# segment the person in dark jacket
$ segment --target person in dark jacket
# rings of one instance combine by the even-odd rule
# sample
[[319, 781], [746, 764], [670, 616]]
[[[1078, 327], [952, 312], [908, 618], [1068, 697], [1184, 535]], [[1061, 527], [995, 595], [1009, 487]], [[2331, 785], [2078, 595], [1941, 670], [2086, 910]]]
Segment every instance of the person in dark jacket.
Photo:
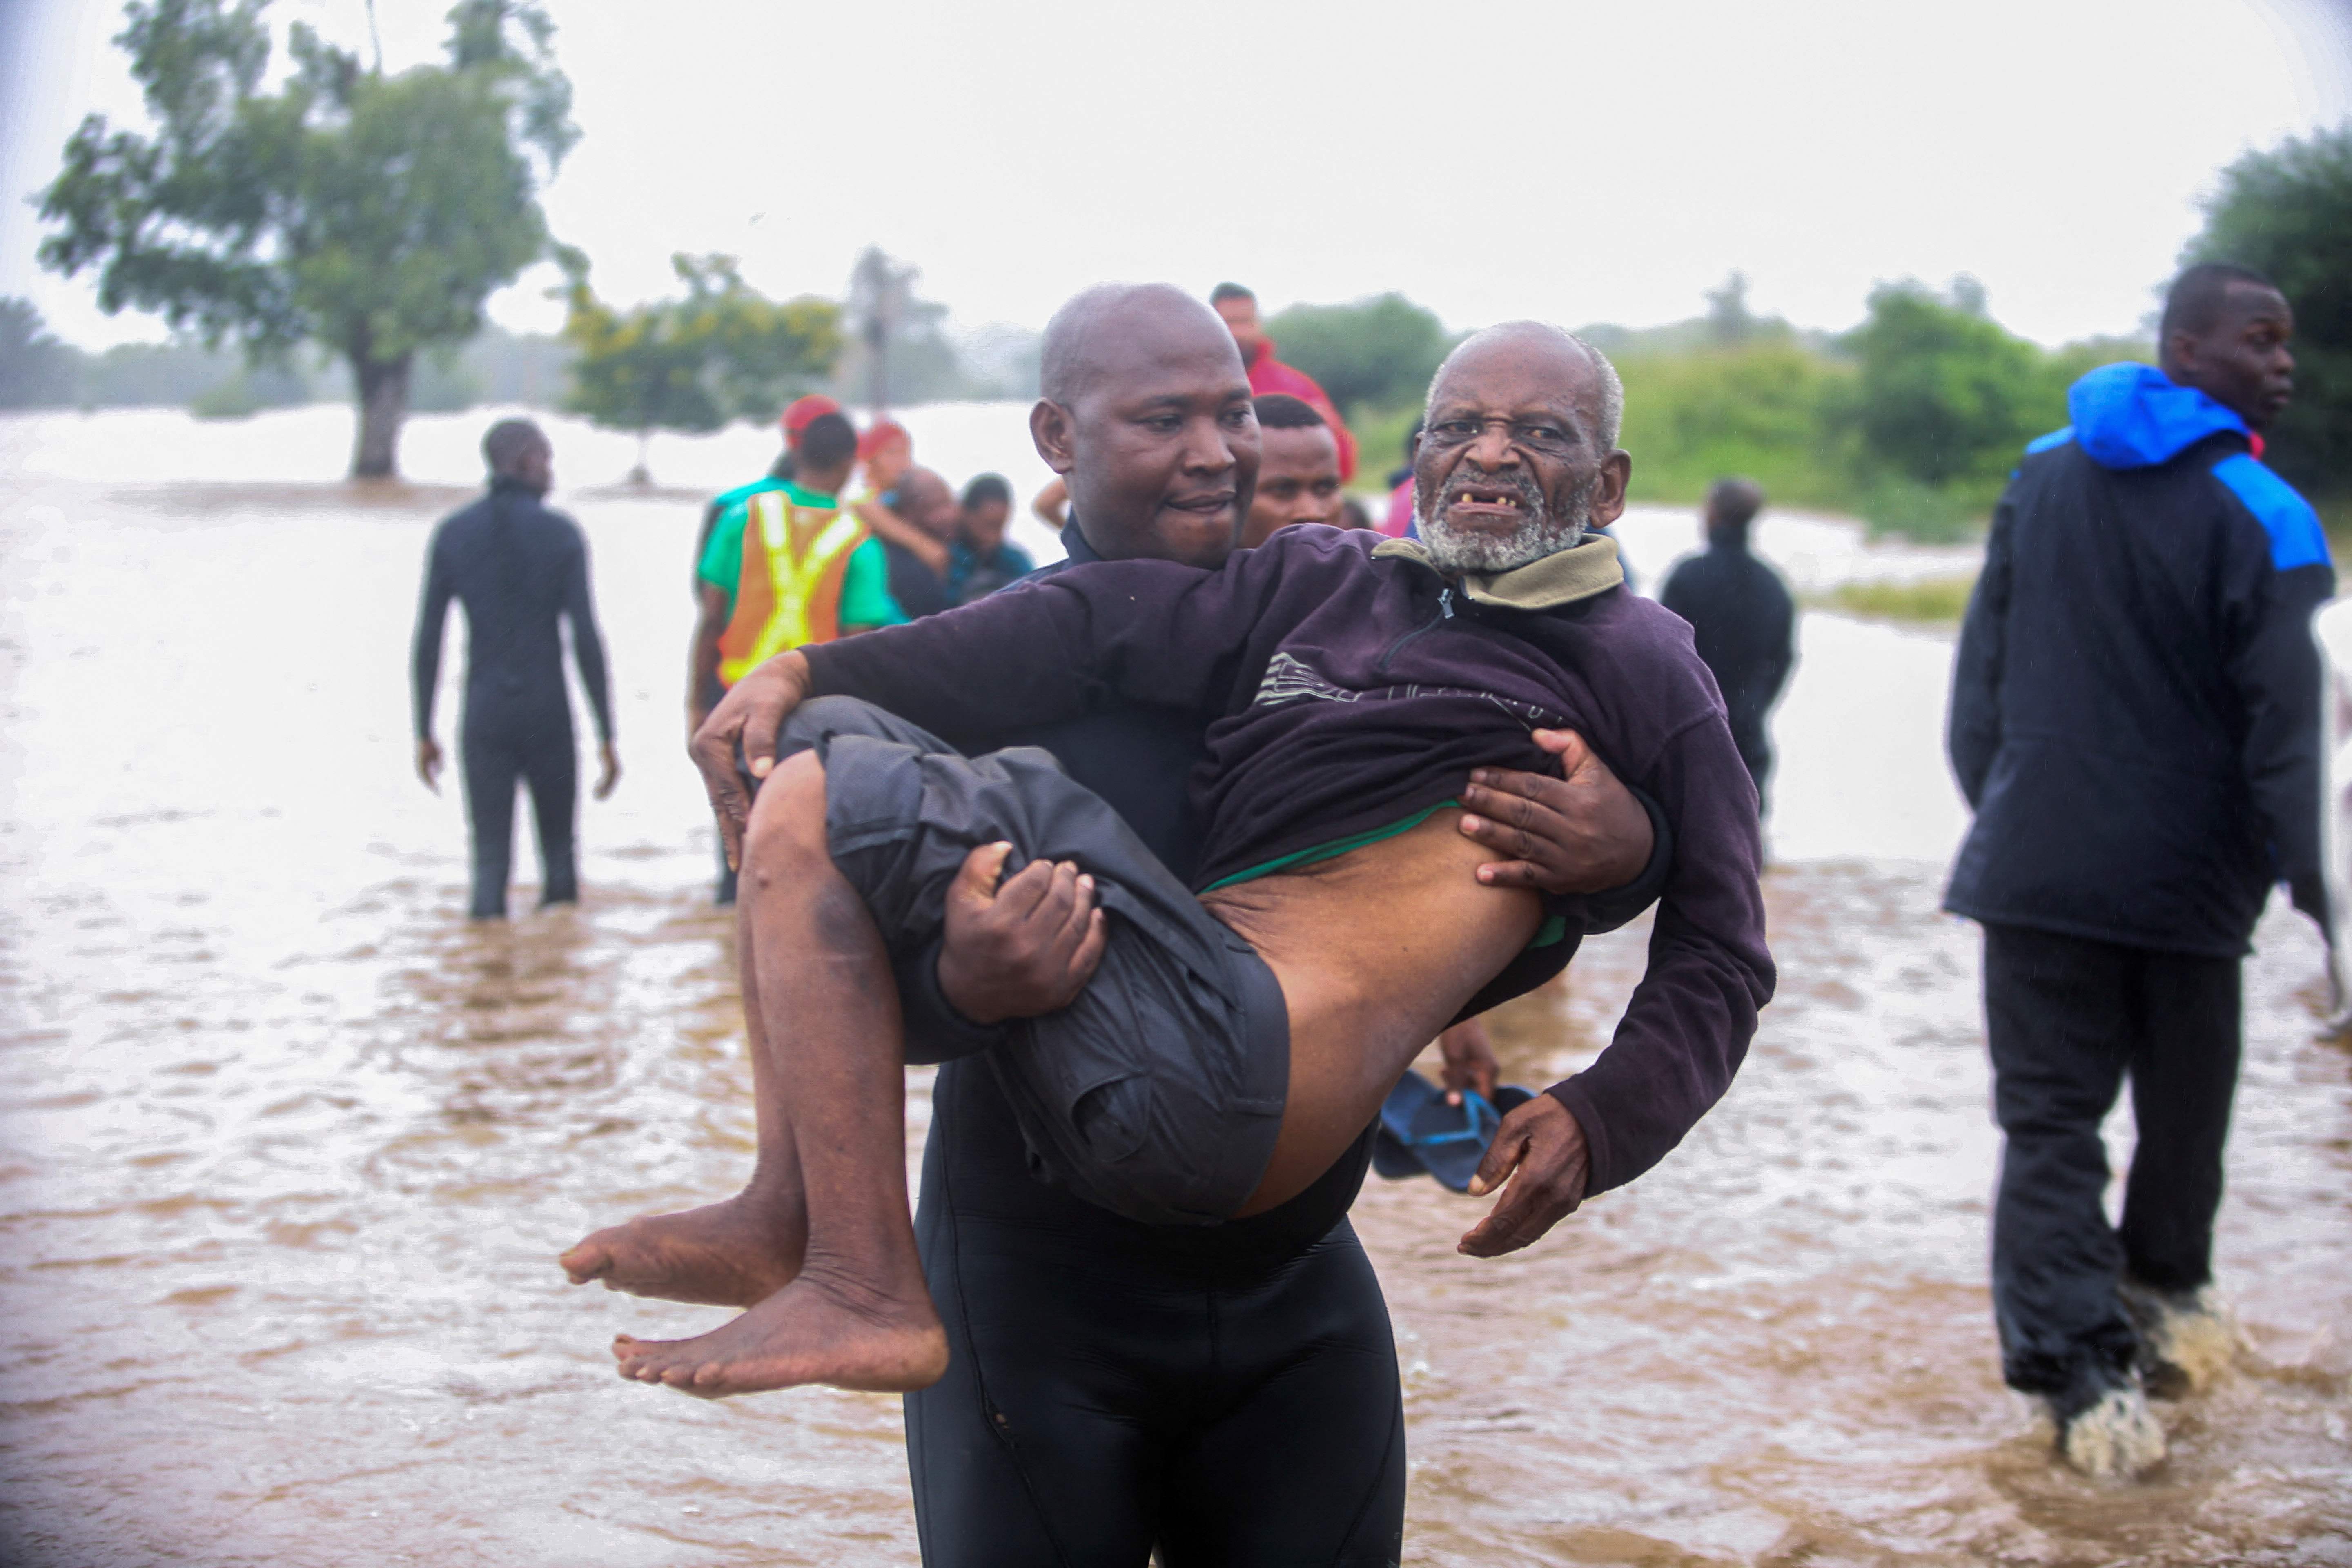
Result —
[[1760, 488], [1747, 479], [1725, 479], [1711, 487], [1705, 511], [1706, 552], [1677, 563], [1659, 594], [1662, 604], [1691, 625], [1699, 656], [1713, 673], [1725, 701], [1734, 739], [1756, 784], [1759, 814], [1768, 809], [1768, 779], [1774, 760], [1766, 720], [1785, 686], [1795, 659], [1793, 600], [1777, 572], [1749, 552], [1749, 531], [1766, 500]]
[[[2048, 1401], [2066, 1458], [2094, 1474], [2136, 1474], [2164, 1452], [2146, 1396], [2195, 1385], [2228, 1352], [2209, 1291], [2212, 1232], [2241, 1043], [2240, 962], [2274, 883], [2326, 929], [2319, 850], [2319, 661], [2310, 623], [2335, 580], [2317, 516], [2259, 457], [2259, 431], [2284, 407], [2293, 385], [2288, 302], [2257, 273], [2210, 264], [2187, 270], [2171, 288], [2161, 324], [2161, 366], [2114, 364], [2088, 374], [2070, 391], [2071, 426], [2035, 441], [2000, 503], [1958, 647], [1948, 733], [1949, 758], [1976, 817], [1955, 864], [1945, 907], [1983, 924], [1988, 1037], [2005, 1146], [1993, 1224], [1992, 1289], [2007, 1382]], [[2109, 1174], [2099, 1126], [2129, 1079], [2138, 1133], [2118, 1232], [2101, 1207]]]
[[961, 495], [958, 529], [951, 549], [947, 578], [948, 595], [957, 605], [973, 602], [1003, 588], [1035, 569], [1035, 563], [1025, 550], [1007, 539], [1013, 499], [1010, 484], [1001, 474], [982, 473], [968, 482]]
[[[1086, 930], [1076, 892], [1039, 864], [995, 884], [1000, 861], [975, 855], [977, 896], [950, 902], [945, 936], [900, 972], [908, 1033], [940, 1057], [917, 1219], [926, 1276], [950, 1333], [950, 1375], [907, 1399], [908, 1447], [924, 1560], [932, 1566], [1141, 1560], [1156, 1542], [1247, 1563], [1300, 1546], [1303, 1560], [1338, 1561], [1328, 1542], [1352, 1529], [1368, 1562], [1392, 1562], [1402, 1528], [1406, 1467], [1396, 1352], [1378, 1282], [1347, 1217], [1370, 1163], [1370, 1129], [1313, 1189], [1264, 1215], [1207, 1230], [1138, 1225], [1038, 1179], [1010, 1102], [979, 1047], [1001, 1039], [1007, 1026], [968, 1020], [1030, 1017], [1067, 998], [1067, 965]], [[1596, 888], [1570, 916], [1563, 947], [1632, 919], [1655, 897], [1673, 861], [1670, 837], [1587, 749], [1568, 777], [1498, 773], [1468, 795], [1484, 841], [1554, 892]], [[1129, 470], [1169, 470], [1187, 445], [1208, 445], [1249, 395], [1224, 334], [1211, 321], [1205, 342], [1139, 390], [1121, 371], [1119, 395], [1172, 394], [1179, 428], [1138, 446], [1087, 423], [1070, 460], [1081, 513], [1061, 531], [1070, 565], [1112, 558], [1223, 560], [1234, 546], [1234, 516], [1212, 552], [1171, 532], [1157, 490], [1136, 484]], [[1077, 782], [1102, 795], [1176, 876], [1192, 879], [1202, 835], [1184, 783], [1205, 752], [1202, 725], [1170, 709], [1111, 702], [1086, 717], [1006, 736], [1046, 748]], [[773, 668], [753, 673], [706, 728], [696, 752], [728, 830], [740, 831], [737, 739], [773, 684]], [[1492, 1059], [1448, 1062], [1448, 1082], [1492, 1090]], [[1238, 513], [1246, 514], [1250, 473], [1241, 473]], [[1099, 311], [1106, 323], [1149, 300]], [[1237, 456], [1255, 446], [1226, 431]]]
[[[950, 564], [961, 518], [956, 493], [943, 478], [929, 468], [910, 467], [904, 470], [886, 500], [889, 510]], [[888, 563], [887, 581], [888, 592], [908, 620], [937, 614], [954, 605], [945, 572], [894, 538], [878, 536]]]
[[575, 827], [577, 759], [559, 621], [569, 620], [574, 658], [598, 727], [602, 772], [595, 796], [608, 797], [619, 777], [605, 659], [591, 596], [586, 543], [577, 523], [541, 504], [551, 479], [551, 448], [538, 426], [521, 419], [495, 424], [483, 441], [492, 477], [488, 495], [442, 521], [431, 542], [411, 662], [418, 774], [436, 792], [443, 757], [432, 730], [446, 611], [453, 598], [465, 604], [469, 638], [459, 755], [473, 840], [470, 915], [478, 920], [505, 917], [518, 780], [530, 789], [541, 864], [541, 906], [576, 901]]

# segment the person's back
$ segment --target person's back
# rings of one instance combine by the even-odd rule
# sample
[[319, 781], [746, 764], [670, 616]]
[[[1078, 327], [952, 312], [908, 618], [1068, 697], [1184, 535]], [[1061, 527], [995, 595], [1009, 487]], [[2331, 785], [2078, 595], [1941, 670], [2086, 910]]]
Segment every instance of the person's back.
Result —
[[[2284, 408], [2293, 390], [2292, 308], [2265, 278], [2224, 263], [2188, 268], [2169, 289], [2159, 335], [2162, 368], [2124, 363], [2090, 373], [2070, 390], [2071, 426], [2033, 442], [1998, 509], [1958, 650], [1948, 737], [1953, 769], [1977, 816], [1956, 862], [1945, 906], [1982, 924], [1986, 1038], [2003, 1143], [1992, 1226], [1991, 1292], [2006, 1382], [2047, 1402], [2063, 1455], [2094, 1475], [2134, 1475], [2163, 1457], [2166, 1438], [2147, 1398], [2196, 1388], [2229, 1336], [2208, 1295], [2232, 1094], [2242, 1048], [2242, 956], [2274, 880], [2326, 930], [2318, 851], [2320, 671], [2311, 619], [2335, 584], [2316, 513], [2259, 461], [2258, 428]], [[2129, 1080], [2137, 1133], [2119, 1224], [2110, 1219], [2104, 1119]]]
[[1948, 907], [1970, 916], [2170, 951], [2240, 955], [2274, 877], [2315, 875], [2317, 672], [2308, 618], [2334, 589], [2325, 540], [2312, 510], [2251, 456], [2243, 423], [2227, 408], [2147, 366], [2125, 364], [2093, 373], [2074, 389], [2075, 426], [2034, 444], [1997, 512], [1985, 572], [1966, 625], [1952, 718], [1953, 761], [1978, 816], [1954, 871]]
[[544, 506], [536, 493], [517, 482], [495, 480], [489, 493], [444, 520], [433, 542], [435, 573], [446, 574], [456, 598], [465, 606], [468, 634], [465, 692], [469, 710], [496, 711], [527, 721], [570, 710], [562, 671], [563, 647], [560, 625], [574, 579], [584, 578], [585, 542], [575, 522]]
[[604, 768], [597, 796], [608, 795], [618, 775], [604, 650], [593, 610], [585, 539], [576, 524], [541, 502], [551, 474], [546, 437], [526, 421], [503, 421], [485, 439], [494, 471], [488, 494], [442, 521], [431, 541], [411, 666], [420, 775], [436, 789], [441, 753], [431, 734], [446, 612], [453, 599], [465, 606], [468, 637], [460, 757], [475, 846], [470, 913], [477, 919], [504, 915], [516, 784], [526, 781], [531, 794], [542, 861], [542, 904], [577, 899], [573, 836], [577, 762], [563, 659], [562, 620], [570, 620], [573, 651], [599, 729]]
[[1706, 510], [1707, 550], [1675, 565], [1660, 591], [1660, 604], [1691, 625], [1696, 652], [1714, 676], [1724, 699], [1733, 736], [1762, 797], [1773, 759], [1765, 721], [1794, 664], [1795, 604], [1777, 572], [1749, 551], [1749, 531], [1764, 500], [1761, 491], [1745, 480], [1725, 480], [1712, 487]]

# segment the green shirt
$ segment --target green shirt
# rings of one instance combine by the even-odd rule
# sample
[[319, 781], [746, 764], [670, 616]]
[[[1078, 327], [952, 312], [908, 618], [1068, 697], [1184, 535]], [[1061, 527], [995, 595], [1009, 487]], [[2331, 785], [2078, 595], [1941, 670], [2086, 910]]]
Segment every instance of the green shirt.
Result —
[[[744, 537], [752, 499], [772, 490], [781, 490], [793, 506], [827, 510], [837, 507], [837, 499], [787, 481], [768, 480], [729, 494], [733, 497], [715, 524], [697, 571], [701, 581], [719, 588], [726, 596], [726, 614], [732, 616], [743, 558]], [[845, 630], [904, 624], [909, 618], [887, 591], [887, 557], [879, 540], [869, 537], [854, 551], [844, 573], [838, 623]]]

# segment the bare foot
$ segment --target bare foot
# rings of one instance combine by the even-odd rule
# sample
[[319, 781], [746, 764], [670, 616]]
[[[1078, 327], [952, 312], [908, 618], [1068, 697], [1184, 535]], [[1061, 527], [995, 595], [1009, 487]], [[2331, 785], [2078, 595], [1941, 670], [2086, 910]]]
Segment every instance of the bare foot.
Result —
[[613, 1345], [621, 1377], [671, 1386], [699, 1397], [713, 1398], [810, 1384], [878, 1392], [907, 1392], [929, 1386], [945, 1373], [948, 1357], [944, 1331], [927, 1296], [919, 1288], [912, 1300], [850, 1291], [805, 1275], [720, 1329], [691, 1340], [653, 1342], [619, 1335]]
[[698, 1304], [750, 1308], [779, 1291], [798, 1274], [805, 1241], [805, 1215], [796, 1204], [748, 1192], [722, 1202], [673, 1214], [643, 1216], [592, 1234], [558, 1259], [574, 1286], [600, 1279], [607, 1289], [641, 1296]]

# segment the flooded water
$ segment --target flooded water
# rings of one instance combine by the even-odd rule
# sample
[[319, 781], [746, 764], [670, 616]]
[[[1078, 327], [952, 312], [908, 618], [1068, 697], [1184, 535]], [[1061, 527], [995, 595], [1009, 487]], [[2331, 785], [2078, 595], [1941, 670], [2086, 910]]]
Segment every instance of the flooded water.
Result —
[[[916, 1556], [896, 1399], [810, 1389], [712, 1406], [614, 1379], [604, 1346], [614, 1331], [692, 1332], [718, 1314], [564, 1288], [551, 1258], [592, 1225], [730, 1192], [748, 1167], [752, 1129], [728, 924], [707, 907], [711, 835], [680, 745], [691, 495], [761, 470], [764, 434], [656, 445], [655, 471], [677, 495], [595, 489], [627, 468], [630, 442], [560, 425], [558, 497], [591, 534], [628, 772], [613, 801], [583, 808], [583, 905], [488, 929], [465, 922], [462, 809], [411, 776], [404, 664], [420, 555], [433, 519], [463, 498], [482, 414], [416, 420], [406, 456], [417, 486], [358, 496], [335, 483], [350, 421], [330, 408], [213, 426], [159, 413], [0, 419], [0, 1562], [47, 1564], [909, 1564]], [[2174, 1457], [2147, 1486], [2102, 1489], [2053, 1467], [2046, 1431], [2000, 1384], [1984, 1287], [1987, 1203], [1996, 1152], [1978, 1018], [1974, 930], [1935, 913], [1941, 866], [1963, 822], [1937, 752], [1950, 644], [1937, 636], [1812, 615], [1779, 732], [1784, 756], [1768, 894], [1783, 986], [1734, 1092], [1664, 1166], [1508, 1261], [1474, 1262], [1451, 1249], [1481, 1206], [1427, 1184], [1372, 1184], [1356, 1214], [1395, 1311], [1412, 1433], [1408, 1561], [1448, 1564], [2352, 1563], [2352, 1055], [2310, 1037], [2325, 1000], [2316, 938], [2274, 910], [2248, 973], [2248, 1047], [2220, 1252], [2246, 1344], [2216, 1393], [2166, 1410]], [[1544, 1083], [1597, 1051], [1643, 960], [1639, 931], [1590, 943], [1565, 986], [1513, 1004], [1496, 1027], [1512, 1078]], [[1016, 411], [976, 406], [910, 415], [919, 448], [959, 479], [983, 465], [1035, 483]], [[1820, 523], [1776, 519], [1762, 533], [1823, 576], [1937, 570]], [[1685, 517], [1634, 518], [1627, 546], [1651, 583], [1689, 534]], [[929, 1108], [918, 1073], [909, 1121], [918, 1142]]]

